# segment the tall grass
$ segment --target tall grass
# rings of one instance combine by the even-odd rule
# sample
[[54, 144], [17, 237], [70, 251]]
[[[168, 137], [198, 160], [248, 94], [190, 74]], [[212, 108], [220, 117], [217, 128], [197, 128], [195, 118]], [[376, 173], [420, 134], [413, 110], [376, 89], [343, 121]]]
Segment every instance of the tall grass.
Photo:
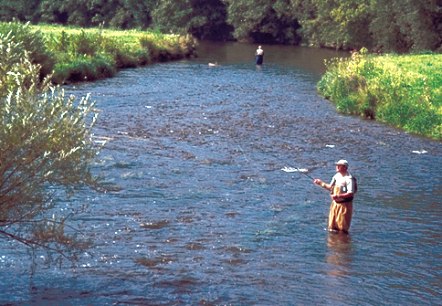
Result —
[[43, 67], [42, 71], [46, 74], [52, 73], [52, 81], [58, 84], [82, 81], [89, 81], [112, 76], [120, 69], [141, 66], [156, 62], [176, 59], [193, 56], [195, 49], [195, 40], [189, 36], [184, 37], [170, 34], [162, 34], [155, 31], [144, 31], [132, 30], [128, 31], [116, 30], [105, 30], [101, 28], [86, 29], [73, 27], [66, 27], [46, 24], [34, 25], [14, 23], [0, 23], [0, 33], [12, 33], [16, 40], [23, 41], [24, 46], [30, 53], [35, 63]]
[[120, 69], [137, 67], [159, 61], [170, 60], [192, 56], [195, 49], [195, 42], [192, 37], [183, 38], [175, 35], [168, 35], [155, 32], [132, 30], [127, 31], [117, 30], [106, 30], [99, 28], [87, 29], [49, 25], [38, 25], [33, 27], [42, 33], [47, 39], [47, 48], [55, 54], [56, 62], [53, 80], [58, 83], [71, 81], [92, 80], [111, 76]]
[[348, 114], [360, 115], [380, 121], [402, 129], [406, 131], [439, 140], [442, 140], [442, 54], [387, 55], [370, 55], [363, 52], [355, 53], [349, 59], [338, 58], [327, 62], [327, 71], [319, 82], [317, 87], [320, 94], [334, 102], [338, 111]]

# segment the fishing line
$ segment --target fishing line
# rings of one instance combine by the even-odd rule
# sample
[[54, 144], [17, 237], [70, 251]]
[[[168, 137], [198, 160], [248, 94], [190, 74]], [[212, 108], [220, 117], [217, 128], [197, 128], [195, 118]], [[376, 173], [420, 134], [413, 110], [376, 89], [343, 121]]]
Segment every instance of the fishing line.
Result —
[[283, 171], [289, 173], [297, 172], [302, 174], [310, 179], [314, 180], [314, 178], [308, 174], [307, 175], [308, 170], [306, 169], [301, 169], [297, 167], [285, 167], [281, 169]]
[[250, 164], [250, 161], [247, 156], [243, 149], [242, 149], [241, 145], [237, 144], [239, 145], [237, 145], [242, 154], [246, 161], [246, 162]]
[[[309, 170], [305, 168], [293, 167], [284, 166], [284, 167], [279, 170], [281, 170], [287, 173], [291, 173], [296, 172], [300, 173], [306, 177], [312, 180], [314, 180], [314, 178], [306, 172], [309, 172]], [[275, 158], [277, 158], [276, 155]]]
[[[306, 177], [312, 180], [314, 180], [314, 178], [306, 172], [308, 172], [308, 169], [295, 167], [288, 167], [286, 166], [281, 169], [281, 170], [285, 172], [290, 173], [296, 172], [300, 173]], [[240, 144], [237, 144], [237, 146], [243, 155], [243, 156], [247, 163], [252, 164], [255, 168], [256, 170], [256, 165], [253, 161], [252, 163], [243, 149]]]

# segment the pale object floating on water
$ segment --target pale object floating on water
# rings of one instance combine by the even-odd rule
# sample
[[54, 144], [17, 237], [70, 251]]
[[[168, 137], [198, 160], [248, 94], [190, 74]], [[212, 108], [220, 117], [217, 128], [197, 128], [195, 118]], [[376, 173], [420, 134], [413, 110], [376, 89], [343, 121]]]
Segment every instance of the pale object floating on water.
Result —
[[425, 150], [423, 150], [417, 151], [419, 150], [416, 150], [412, 151], [412, 153], [419, 154], [424, 154], [429, 153]]
[[300, 168], [289, 167], [285, 167], [281, 169], [282, 171], [290, 173], [293, 172], [301, 172], [305, 173], [308, 172], [308, 169]]
[[335, 146], [336, 145], [328, 144], [325, 146], [329, 148], [334, 148]]

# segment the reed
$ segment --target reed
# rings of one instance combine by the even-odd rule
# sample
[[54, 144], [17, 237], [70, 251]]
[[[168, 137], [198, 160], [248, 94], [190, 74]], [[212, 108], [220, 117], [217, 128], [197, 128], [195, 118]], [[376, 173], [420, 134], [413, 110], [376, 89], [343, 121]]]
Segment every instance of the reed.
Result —
[[439, 140], [442, 138], [442, 54], [420, 54], [398, 55], [394, 54], [380, 55], [367, 54], [364, 49], [348, 58], [337, 58], [326, 62], [327, 70], [317, 85], [319, 93], [335, 103], [338, 111], [347, 114], [359, 115], [380, 121], [409, 132]]

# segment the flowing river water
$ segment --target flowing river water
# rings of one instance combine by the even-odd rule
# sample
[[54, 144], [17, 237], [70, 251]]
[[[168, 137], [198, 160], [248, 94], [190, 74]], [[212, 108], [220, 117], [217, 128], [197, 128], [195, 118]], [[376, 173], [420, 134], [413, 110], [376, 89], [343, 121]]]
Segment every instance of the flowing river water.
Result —
[[[95, 134], [108, 140], [94, 169], [115, 187], [110, 192], [100, 193], [84, 190], [69, 201], [60, 203], [60, 210], [70, 206], [86, 205], [87, 210], [72, 220], [94, 243], [75, 263], [48, 264], [46, 255], [36, 256], [34, 265], [30, 264], [30, 255], [17, 243], [0, 240], [0, 304], [91, 305], [310, 305], [433, 305], [442, 303], [442, 171], [442, 143], [408, 134], [376, 122], [338, 114], [332, 104], [317, 95], [315, 85], [324, 69], [323, 59], [344, 55], [333, 51], [275, 46], [263, 46], [266, 53], [263, 67], [255, 67], [253, 56], [256, 46], [241, 44], [210, 44], [201, 45], [199, 58], [121, 71], [115, 78], [67, 87], [66, 91], [80, 97], [90, 93], [101, 111]], [[287, 173], [280, 170], [285, 166], [308, 169], [308, 175], [328, 181], [334, 173], [334, 162], [342, 158], [347, 159], [359, 185], [350, 235], [328, 234], [325, 230], [330, 196], [302, 172]], [[208, 67], [208, 61], [220, 63], [219, 67]]]

